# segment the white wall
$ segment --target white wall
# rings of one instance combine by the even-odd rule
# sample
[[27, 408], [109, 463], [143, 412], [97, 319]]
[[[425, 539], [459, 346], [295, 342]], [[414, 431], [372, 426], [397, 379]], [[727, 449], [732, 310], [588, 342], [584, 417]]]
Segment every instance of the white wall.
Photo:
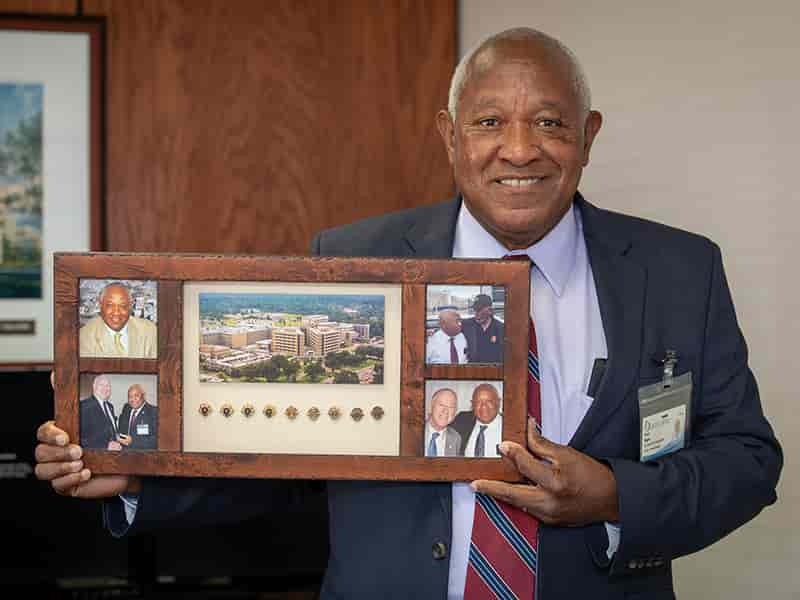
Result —
[[485, 35], [513, 26], [532, 26], [558, 37], [577, 53], [587, 71], [592, 88], [594, 107], [604, 113], [605, 121], [580, 188], [589, 200], [601, 206], [634, 214], [706, 234], [720, 244], [741, 325], [751, 350], [751, 365], [759, 381], [764, 408], [785, 448], [786, 464], [779, 490], [779, 502], [739, 531], [701, 553], [674, 562], [677, 596], [682, 599], [797, 599], [800, 595], [800, 478], [796, 462], [800, 445], [800, 410], [796, 409], [800, 330], [797, 223], [800, 219], [800, 196], [794, 183], [800, 159], [800, 45], [796, 23], [800, 23], [800, 4], [787, 0], [679, 0], [670, 2], [609, 0], [593, 3], [576, 0], [460, 0], [460, 40], [462, 53]]

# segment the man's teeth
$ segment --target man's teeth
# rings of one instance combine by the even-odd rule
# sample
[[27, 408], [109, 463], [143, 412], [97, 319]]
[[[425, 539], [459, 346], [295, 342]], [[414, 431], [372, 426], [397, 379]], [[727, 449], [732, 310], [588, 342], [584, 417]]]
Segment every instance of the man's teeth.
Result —
[[534, 178], [530, 178], [520, 179], [516, 178], [510, 179], [502, 179], [498, 181], [503, 185], [506, 185], [514, 187], [520, 187], [533, 185], [540, 181], [540, 178], [536, 177]]

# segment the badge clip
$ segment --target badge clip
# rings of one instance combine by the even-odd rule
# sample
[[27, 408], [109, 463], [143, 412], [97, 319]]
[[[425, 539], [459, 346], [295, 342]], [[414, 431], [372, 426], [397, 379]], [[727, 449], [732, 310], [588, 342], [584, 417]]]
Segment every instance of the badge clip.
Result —
[[673, 383], [673, 379], [674, 369], [678, 361], [677, 352], [674, 350], [667, 350], [664, 359], [662, 360], [663, 366], [663, 377], [662, 382], [663, 388], [670, 388]]

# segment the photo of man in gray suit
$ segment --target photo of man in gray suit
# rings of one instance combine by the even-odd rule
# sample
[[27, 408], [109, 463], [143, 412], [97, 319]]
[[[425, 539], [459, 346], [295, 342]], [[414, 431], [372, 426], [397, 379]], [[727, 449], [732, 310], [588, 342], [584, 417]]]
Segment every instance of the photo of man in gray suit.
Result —
[[461, 456], [461, 436], [457, 431], [449, 426], [455, 417], [457, 406], [457, 395], [451, 388], [442, 388], [433, 393], [429, 401], [430, 406], [425, 429], [425, 456], [429, 457], [446, 456]]

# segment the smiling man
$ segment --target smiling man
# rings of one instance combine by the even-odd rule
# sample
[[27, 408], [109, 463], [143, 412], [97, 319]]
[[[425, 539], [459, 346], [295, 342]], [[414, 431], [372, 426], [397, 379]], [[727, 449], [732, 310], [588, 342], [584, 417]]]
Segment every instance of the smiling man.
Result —
[[158, 436], [158, 420], [157, 407], [147, 402], [144, 388], [138, 384], [133, 384], [128, 389], [127, 403], [122, 409], [119, 419], [118, 428], [122, 444], [132, 449], [156, 449]]
[[132, 303], [129, 289], [123, 283], [113, 282], [102, 288], [99, 296], [100, 314], [94, 317], [81, 327], [79, 333], [80, 357], [109, 357], [156, 358], [157, 348], [157, 328], [151, 321], [131, 315]]
[[[448, 484], [331, 481], [327, 484], [331, 558], [321, 598], [507, 598], [674, 599], [670, 561], [714, 543], [773, 503], [783, 452], [763, 414], [716, 245], [700, 236], [596, 208], [576, 191], [603, 119], [592, 109], [588, 84], [578, 61], [560, 42], [538, 31], [516, 28], [491, 37], [465, 56], [452, 78], [449, 106], [436, 117], [460, 194], [450, 201], [372, 219], [321, 233], [313, 242], [313, 254], [454, 258], [499, 258], [511, 253], [530, 259], [535, 348], [530, 348], [531, 390], [541, 391], [541, 423], [529, 422], [527, 448], [503, 441], [499, 450], [518, 467], [521, 484], [483, 481]], [[106, 502], [107, 525], [117, 535], [173, 523], [202, 523], [232, 511], [242, 518], [261, 512], [276, 514], [277, 490], [295, 486], [268, 481], [171, 481], [167, 479], [92, 478], [63, 433], [48, 422], [39, 429], [37, 475], [62, 493], [88, 497], [112, 496], [126, 489], [140, 493], [126, 513], [117, 498]], [[686, 413], [684, 448], [647, 461], [642, 420]], [[647, 417], [644, 394], [668, 374], [674, 378], [663, 412]]]
[[463, 441], [460, 453], [467, 457], [498, 457], [498, 445], [502, 440], [502, 414], [500, 414], [500, 397], [496, 387], [488, 383], [480, 383], [474, 388], [471, 399], [471, 411], [465, 411], [458, 414], [452, 424], [452, 428], [459, 432]]
[[461, 449], [462, 440], [460, 434], [454, 429], [449, 427], [456, 415], [457, 403], [456, 393], [451, 388], [443, 388], [436, 391], [430, 399], [430, 410], [425, 429], [425, 456], [431, 457], [442, 456], [458, 456], [462, 454]]
[[492, 298], [485, 294], [478, 294], [472, 304], [474, 316], [463, 321], [462, 329], [467, 342], [468, 354], [468, 360], [472, 363], [503, 363], [504, 324], [494, 317], [493, 304]]

